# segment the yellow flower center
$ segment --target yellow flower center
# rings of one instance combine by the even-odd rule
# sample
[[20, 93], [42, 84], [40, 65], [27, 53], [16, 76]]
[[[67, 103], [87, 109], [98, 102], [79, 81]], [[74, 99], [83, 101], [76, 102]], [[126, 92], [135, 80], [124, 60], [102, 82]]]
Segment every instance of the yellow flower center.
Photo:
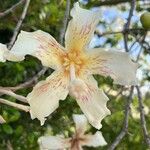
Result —
[[76, 76], [79, 76], [84, 67], [86, 62], [87, 62], [87, 58], [83, 53], [75, 51], [76, 52], [69, 52], [62, 57], [62, 64], [65, 71], [65, 73], [68, 73], [66, 74], [70, 73], [71, 65], [75, 66], [74, 67]]

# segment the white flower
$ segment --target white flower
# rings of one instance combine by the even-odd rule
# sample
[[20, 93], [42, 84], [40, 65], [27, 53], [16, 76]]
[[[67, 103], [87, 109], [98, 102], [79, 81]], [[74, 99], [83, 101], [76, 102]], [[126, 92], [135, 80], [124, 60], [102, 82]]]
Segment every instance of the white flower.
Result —
[[27, 96], [28, 101], [30, 105], [30, 111], [32, 119], [37, 118], [40, 120], [42, 125], [45, 123], [45, 118], [51, 114], [59, 105], [59, 100], [64, 100], [68, 94], [74, 97], [91, 124], [96, 128], [99, 129], [101, 128], [101, 120], [106, 116], [110, 114], [109, 110], [106, 106], [108, 99], [102, 90], [99, 90], [97, 83], [92, 75], [97, 74], [113, 77], [115, 83], [125, 85], [136, 85], [136, 74], [137, 64], [133, 63], [129, 57], [127, 53], [120, 52], [116, 51], [106, 51], [100, 48], [94, 49], [88, 49], [88, 45], [94, 33], [95, 28], [99, 21], [99, 12], [94, 12], [80, 8], [78, 3], [75, 3], [74, 7], [71, 11], [72, 20], [70, 21], [66, 32], [65, 39], [65, 48], [60, 45], [51, 35], [40, 30], [33, 32], [29, 32], [21, 31], [18, 37], [7, 58], [8, 60], [17, 61], [23, 60], [25, 57], [25, 55], [31, 55], [37, 57], [42, 63], [45, 66], [51, 67], [55, 70], [45, 81], [41, 81], [34, 87], [32, 92]]
[[64, 138], [60, 136], [44, 136], [39, 138], [38, 142], [40, 146], [40, 150], [51, 150], [66, 149], [66, 148], [70, 150], [82, 150], [83, 145], [84, 146], [93, 147], [103, 146], [107, 144], [105, 140], [100, 131], [97, 131], [94, 135], [90, 134], [85, 134], [85, 133], [87, 126], [87, 120], [85, 116], [83, 115], [73, 115], [73, 117], [76, 127], [74, 135], [70, 138]]
[[6, 122], [2, 116], [0, 114], [0, 124], [6, 123]]
[[0, 62], [5, 62], [6, 60], [6, 56], [8, 52], [8, 50], [6, 46], [6, 45], [0, 43]]

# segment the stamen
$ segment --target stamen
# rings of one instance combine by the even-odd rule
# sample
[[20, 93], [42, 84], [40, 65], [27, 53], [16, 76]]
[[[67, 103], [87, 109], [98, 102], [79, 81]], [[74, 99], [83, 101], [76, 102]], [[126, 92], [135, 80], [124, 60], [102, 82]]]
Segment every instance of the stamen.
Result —
[[72, 81], [76, 79], [75, 71], [75, 67], [74, 64], [71, 64], [70, 67], [70, 80]]

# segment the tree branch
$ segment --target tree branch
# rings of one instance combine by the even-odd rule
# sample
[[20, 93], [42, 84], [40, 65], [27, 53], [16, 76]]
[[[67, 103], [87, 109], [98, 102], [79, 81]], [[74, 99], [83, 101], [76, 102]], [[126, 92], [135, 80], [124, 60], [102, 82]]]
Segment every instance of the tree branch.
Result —
[[26, 112], [29, 112], [29, 106], [21, 105], [23, 104], [18, 104], [14, 102], [13, 102], [0, 98], [0, 103], [8, 105], [18, 109], [22, 110]]
[[13, 87], [0, 87], [1, 88], [6, 90], [10, 90], [14, 91], [28, 87], [29, 87], [33, 84], [36, 84], [38, 82], [38, 78], [39, 78], [43, 75], [44, 75], [48, 68], [46, 67], [45, 67], [41, 70], [34, 76], [29, 80], [17, 86]]
[[[124, 30], [128, 30], [130, 26], [132, 15], [133, 17], [133, 13], [135, 8], [135, 0], [132, 0], [131, 2], [131, 6], [129, 14], [127, 21], [127, 22], [124, 26]], [[126, 33], [123, 34], [124, 40], [124, 45], [127, 53], [128, 51], [129, 53], [128, 45], [127, 44], [128, 38], [128, 34]]]
[[1, 89], [0, 87], [0, 93], [8, 95], [13, 97], [22, 102], [27, 103], [28, 103], [26, 97], [19, 95], [16, 94], [10, 90]]
[[146, 48], [143, 46], [143, 43], [146, 37], [147, 33], [146, 31], [145, 33], [141, 39], [142, 40], [138, 39], [137, 41], [137, 37], [136, 39], [137, 43], [138, 41], [139, 43], [141, 46], [140, 50], [137, 56], [136, 62], [138, 62], [138, 61], [140, 57], [141, 51], [142, 53], [142, 48]]
[[[131, 2], [131, 0], [104, 0], [102, 1], [95, 1], [93, 7], [103, 6], [107, 6], [116, 5], [118, 4]], [[137, 0], [135, 1], [139, 1], [141, 0]]]
[[[131, 29], [126, 29], [118, 31], [111, 31], [100, 33], [100, 31], [98, 30], [95, 31], [95, 35], [96, 33], [99, 37], [112, 34], [121, 34], [134, 33], [146, 32], [148, 30], [146, 30], [143, 28], [129, 28]], [[149, 31], [150, 31], [149, 29], [148, 32]]]
[[19, 2], [15, 4], [11, 7], [3, 12], [0, 12], [0, 18], [1, 18], [7, 15], [12, 12], [19, 6], [22, 4], [24, 4], [22, 3], [26, 0], [20, 0]]
[[7, 150], [14, 150], [10, 141], [9, 139], [7, 142]]
[[149, 137], [147, 129], [146, 124], [145, 116], [143, 108], [144, 108], [142, 100], [141, 90], [140, 92], [139, 86], [136, 86], [138, 98], [139, 105], [140, 117], [141, 121], [141, 125], [143, 132], [144, 138], [149, 148], [150, 148], [150, 137]]
[[66, 8], [65, 15], [63, 21], [63, 26], [60, 32], [60, 44], [63, 45], [65, 33], [67, 26], [69, 16], [70, 8], [70, 0], [67, 0], [66, 4]]
[[11, 39], [11, 40], [8, 46], [8, 49], [11, 49], [15, 41], [21, 27], [24, 19], [27, 13], [28, 8], [29, 6], [30, 0], [26, 0], [26, 2], [21, 16], [14, 31], [13, 36]]
[[132, 85], [129, 96], [127, 100], [127, 103], [125, 107], [125, 115], [124, 120], [123, 127], [121, 131], [114, 141], [110, 146], [108, 149], [109, 150], [114, 150], [116, 147], [121, 141], [128, 131], [128, 122], [130, 110], [130, 105], [132, 101], [132, 97], [134, 88]]

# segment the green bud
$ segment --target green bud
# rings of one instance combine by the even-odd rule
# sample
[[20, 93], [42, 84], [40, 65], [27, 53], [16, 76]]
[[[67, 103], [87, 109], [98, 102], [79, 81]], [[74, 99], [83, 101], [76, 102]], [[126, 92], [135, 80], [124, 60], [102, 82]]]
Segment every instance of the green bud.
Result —
[[148, 29], [150, 29], [150, 12], [146, 12], [142, 14], [140, 18], [141, 23], [143, 27], [143, 28]]

